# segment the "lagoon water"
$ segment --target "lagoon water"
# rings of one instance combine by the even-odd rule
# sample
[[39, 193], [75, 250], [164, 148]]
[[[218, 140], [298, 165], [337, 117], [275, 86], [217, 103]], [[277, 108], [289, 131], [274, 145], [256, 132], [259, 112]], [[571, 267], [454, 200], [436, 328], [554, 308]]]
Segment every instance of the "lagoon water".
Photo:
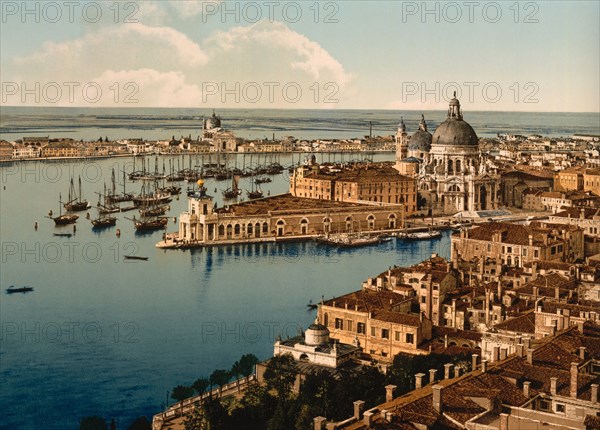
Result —
[[[395, 265], [410, 265], [429, 257], [434, 252], [449, 258], [449, 234], [435, 241], [415, 242], [392, 241], [376, 247], [342, 251], [310, 242], [229, 246], [191, 251], [162, 251], [154, 248], [162, 233], [136, 235], [131, 221], [119, 213], [117, 226], [96, 234], [82, 212], [74, 237], [54, 237], [55, 232], [72, 232], [72, 226], [56, 228], [45, 216], [51, 208], [57, 214], [59, 193], [66, 197], [70, 177], [82, 177], [84, 195], [93, 205], [114, 167], [117, 172], [133, 170], [131, 157], [96, 161], [32, 162], [0, 166], [0, 324], [0, 429], [77, 429], [79, 419], [90, 414], [113, 418], [125, 429], [138, 415], [150, 416], [165, 407], [170, 389], [179, 384], [190, 384], [198, 377], [207, 377], [215, 368], [227, 368], [244, 353], [253, 353], [261, 359], [269, 358], [276, 335], [291, 336], [314, 320], [314, 311], [307, 311], [306, 303], [341, 295], [360, 287], [360, 282]], [[194, 132], [197, 119], [169, 120], [164, 112], [153, 110], [142, 114], [152, 118], [141, 128], [140, 113], [114, 114], [108, 121], [96, 118], [99, 112], [84, 112], [80, 122], [73, 112], [11, 109], [7, 113], [3, 107], [2, 137], [12, 140], [25, 135], [63, 136], [89, 139], [94, 136], [163, 138]], [[573, 128], [558, 114], [481, 115], [477, 122], [466, 116], [480, 135], [479, 126], [491, 134], [499, 132], [569, 135], [573, 133], [598, 133], [597, 115], [572, 114]], [[344, 123], [339, 112], [277, 113], [289, 119], [277, 135], [350, 137], [365, 134], [363, 113]], [[254, 110], [238, 117], [236, 125], [223, 124], [235, 130], [258, 129], [269, 136], [273, 131], [266, 119], [277, 115]], [[298, 155], [288, 156], [256, 158], [230, 157], [230, 166], [277, 161], [285, 166], [298, 161]], [[385, 125], [378, 134], [391, 134], [398, 115], [389, 113], [369, 116]], [[286, 173], [262, 188], [273, 195], [288, 190]], [[228, 185], [208, 180], [207, 188], [221, 206], [220, 191]], [[203, 162], [196, 157], [170, 158], [175, 168]], [[170, 216], [176, 216], [187, 207], [184, 195], [171, 203]], [[32, 293], [7, 295], [4, 290], [11, 285], [35, 287]], [[123, 255], [149, 256], [149, 261], [123, 261]], [[139, 192], [142, 184], [127, 182], [127, 191]], [[318, 161], [328, 161], [341, 155], [319, 155]], [[169, 157], [158, 157], [158, 166], [169, 165]], [[391, 159], [393, 154], [377, 154], [375, 160]], [[514, 120], [519, 125], [516, 130], [505, 125]], [[177, 225], [170, 220], [168, 231], [174, 231]], [[146, 159], [152, 169], [155, 156]]]

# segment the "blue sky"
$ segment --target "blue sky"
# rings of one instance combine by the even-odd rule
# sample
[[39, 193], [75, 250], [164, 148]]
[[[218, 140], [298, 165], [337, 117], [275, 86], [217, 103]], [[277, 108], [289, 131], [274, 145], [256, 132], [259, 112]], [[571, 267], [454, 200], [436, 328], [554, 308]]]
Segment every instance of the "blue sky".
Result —
[[270, 108], [445, 109], [448, 100], [457, 89], [463, 108], [470, 110], [600, 112], [600, 1], [481, 2], [325, 1], [203, 2], [199, 1], [145, 2], [27, 2], [1, 1], [0, 66], [3, 105], [151, 107], [197, 107]]

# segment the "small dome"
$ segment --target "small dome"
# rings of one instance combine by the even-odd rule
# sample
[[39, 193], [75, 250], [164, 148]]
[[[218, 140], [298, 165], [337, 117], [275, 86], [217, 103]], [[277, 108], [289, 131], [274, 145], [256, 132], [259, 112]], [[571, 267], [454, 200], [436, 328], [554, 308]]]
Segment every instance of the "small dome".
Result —
[[324, 325], [320, 324], [317, 317], [314, 323], [309, 326], [305, 333], [305, 343], [308, 345], [314, 346], [323, 344], [329, 342], [329, 336], [330, 332]]
[[410, 151], [429, 152], [431, 148], [432, 140], [432, 135], [427, 131], [419, 130], [413, 134], [410, 139], [408, 145], [408, 150]]

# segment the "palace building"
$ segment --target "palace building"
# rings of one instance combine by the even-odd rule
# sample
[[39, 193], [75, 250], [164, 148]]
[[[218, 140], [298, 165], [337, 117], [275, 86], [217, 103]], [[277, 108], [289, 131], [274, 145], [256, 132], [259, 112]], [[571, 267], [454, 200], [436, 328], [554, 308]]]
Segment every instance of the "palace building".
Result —
[[205, 187], [201, 186], [200, 191], [188, 198], [188, 211], [181, 213], [178, 233], [171, 243], [162, 243], [158, 246], [167, 247], [178, 244], [203, 245], [232, 242], [271, 241], [289, 238], [298, 238], [331, 233], [371, 231], [402, 228], [404, 224], [404, 206], [392, 204], [340, 202], [301, 198], [286, 194], [243, 202], [216, 208], [212, 196], [207, 195]]
[[403, 120], [400, 122], [396, 136], [397, 147], [396, 158], [396, 169], [401, 172], [408, 170], [407, 165], [418, 159], [420, 163], [418, 174], [419, 193], [427, 202], [433, 213], [450, 214], [498, 209], [501, 200], [499, 176], [489, 168], [486, 160], [480, 152], [476, 133], [470, 125], [464, 120], [459, 101], [454, 97], [450, 102], [446, 120], [439, 125], [432, 136], [428, 131], [424, 117], [422, 117], [418, 131], [409, 139]]

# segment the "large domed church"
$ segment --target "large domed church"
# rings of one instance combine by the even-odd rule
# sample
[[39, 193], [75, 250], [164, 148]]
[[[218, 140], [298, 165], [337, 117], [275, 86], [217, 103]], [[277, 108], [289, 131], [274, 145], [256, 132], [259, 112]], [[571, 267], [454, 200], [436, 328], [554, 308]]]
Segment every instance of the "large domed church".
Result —
[[500, 183], [499, 176], [489, 168], [486, 158], [479, 151], [478, 138], [474, 130], [463, 118], [460, 103], [455, 94], [450, 101], [446, 120], [439, 125], [432, 136], [427, 129], [427, 125], [423, 116], [419, 125], [419, 130], [409, 138], [403, 120], [399, 124], [396, 136], [396, 169], [405, 170], [400, 167], [406, 163], [418, 163], [419, 165], [415, 172], [418, 182], [418, 191], [421, 197], [426, 199], [433, 213], [453, 215], [460, 212], [498, 209], [500, 202]]

